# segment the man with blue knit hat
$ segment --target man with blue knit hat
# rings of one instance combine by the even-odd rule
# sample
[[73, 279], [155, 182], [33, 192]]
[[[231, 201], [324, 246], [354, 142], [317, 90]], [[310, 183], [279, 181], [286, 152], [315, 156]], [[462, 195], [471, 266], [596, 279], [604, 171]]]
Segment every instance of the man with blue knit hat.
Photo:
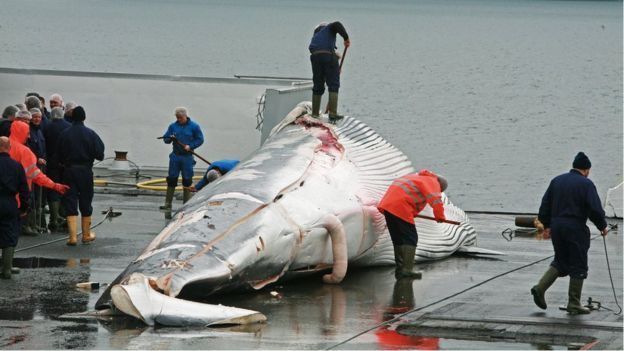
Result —
[[91, 222], [91, 216], [93, 211], [92, 202], [94, 194], [93, 189], [93, 173], [92, 168], [95, 160], [102, 161], [104, 157], [105, 145], [95, 131], [85, 126], [86, 113], [82, 106], [77, 106], [73, 111], [71, 127], [64, 130], [58, 138], [56, 149], [57, 160], [62, 169], [62, 180], [71, 186], [70, 190], [66, 193], [62, 200], [63, 206], [67, 215], [67, 223], [69, 235], [67, 245], [73, 246], [77, 245], [77, 221], [78, 211], [80, 211], [81, 217], [82, 240], [83, 244], [87, 244], [95, 240], [95, 233], [90, 230]]
[[542, 199], [538, 218], [544, 225], [547, 235], [550, 234], [555, 253], [554, 259], [538, 283], [530, 289], [536, 305], [542, 309], [546, 309], [545, 293], [558, 277], [570, 276], [568, 295], [567, 311], [571, 314], [587, 314], [591, 311], [581, 305], [581, 297], [583, 282], [587, 277], [588, 270], [587, 255], [590, 244], [590, 233], [586, 223], [588, 219], [596, 226], [603, 236], [607, 236], [607, 225], [603, 208], [595, 186], [592, 181], [588, 179], [591, 167], [591, 163], [588, 157], [583, 152], [579, 152], [573, 162], [573, 168], [567, 173], [555, 177], [551, 182]]

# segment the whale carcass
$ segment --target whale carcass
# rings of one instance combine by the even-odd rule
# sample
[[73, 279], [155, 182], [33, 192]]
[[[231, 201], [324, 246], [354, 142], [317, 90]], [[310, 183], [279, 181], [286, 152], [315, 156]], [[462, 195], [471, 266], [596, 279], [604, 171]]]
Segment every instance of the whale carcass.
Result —
[[[301, 103], [273, 131], [262, 147], [226, 175], [196, 194], [175, 216], [162, 231], [119, 276], [97, 302], [96, 309], [113, 307], [138, 318], [151, 325], [232, 324], [257, 322], [266, 319], [261, 313], [232, 307], [209, 305], [195, 302], [216, 293], [247, 288], [259, 289], [284, 277], [332, 270], [322, 278], [325, 283], [340, 283], [350, 265], [394, 265], [393, 250], [383, 217], [375, 207], [392, 180], [415, 171], [407, 157], [363, 123], [348, 116], [336, 125], [309, 117], [309, 103]], [[417, 219], [419, 238], [416, 260], [426, 260], [444, 258], [457, 251], [476, 251], [476, 233], [464, 212], [443, 196], [446, 218], [461, 222], [459, 226]], [[423, 214], [432, 214], [431, 208], [426, 207]]]

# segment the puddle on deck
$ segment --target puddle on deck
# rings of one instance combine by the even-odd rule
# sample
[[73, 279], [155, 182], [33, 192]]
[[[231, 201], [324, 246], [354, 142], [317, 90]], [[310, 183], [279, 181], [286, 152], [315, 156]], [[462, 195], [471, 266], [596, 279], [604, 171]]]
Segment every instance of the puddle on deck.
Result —
[[68, 259], [61, 259], [41, 257], [15, 257], [13, 260], [13, 266], [22, 269], [54, 268], [59, 268], [63, 267], [68, 268], [74, 268], [78, 266], [88, 266], [90, 263], [90, 259], [87, 258], [83, 259], [76, 259], [72, 258]]

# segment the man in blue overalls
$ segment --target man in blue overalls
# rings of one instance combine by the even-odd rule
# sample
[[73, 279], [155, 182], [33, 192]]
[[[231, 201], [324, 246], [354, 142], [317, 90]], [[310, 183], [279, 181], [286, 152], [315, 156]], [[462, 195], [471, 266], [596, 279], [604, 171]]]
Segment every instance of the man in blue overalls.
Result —
[[201, 180], [194, 185], [193, 185], [188, 189], [192, 192], [196, 192], [202, 189], [203, 187], [219, 178], [227, 173], [237, 166], [240, 160], [222, 159], [224, 160], [220, 160], [212, 162], [204, 175]]
[[339, 119], [343, 116], [337, 114], [338, 94], [340, 83], [340, 69], [338, 61], [338, 56], [335, 51], [336, 47], [336, 34], [340, 34], [344, 40], [344, 48], [350, 47], [350, 42], [349, 37], [343, 25], [339, 22], [334, 22], [329, 24], [325, 23], [319, 24], [314, 31], [313, 36], [309, 45], [310, 57], [313, 74], [313, 85], [312, 116], [318, 118], [320, 111], [321, 98], [325, 90], [325, 84], [327, 84], [329, 95], [328, 106], [329, 118], [333, 120]]
[[582, 306], [580, 301], [583, 284], [588, 272], [587, 255], [590, 244], [590, 234], [589, 229], [586, 225], [587, 219], [591, 220], [604, 237], [607, 233], [607, 224], [605, 218], [605, 213], [593, 182], [587, 178], [590, 172], [591, 164], [589, 159], [583, 152], [579, 152], [574, 159], [573, 168], [567, 173], [558, 176], [553, 179], [543, 197], [539, 212], [539, 221], [543, 223], [551, 238], [555, 253], [555, 257], [549, 268], [537, 284], [530, 289], [536, 305], [542, 309], [546, 309], [545, 293], [558, 277], [570, 275], [567, 310], [569, 314], [588, 314], [590, 310]]
[[167, 188], [165, 204], [159, 208], [164, 210], [171, 211], [173, 197], [180, 173], [182, 173], [182, 183], [184, 187], [183, 198], [184, 204], [192, 197], [188, 188], [192, 185], [193, 169], [195, 162], [191, 152], [203, 144], [203, 135], [200, 126], [189, 118], [187, 109], [183, 107], [177, 107], [175, 111], [176, 122], [170, 124], [163, 136], [164, 142], [168, 144], [173, 143], [173, 148], [169, 158], [169, 168], [167, 180]]

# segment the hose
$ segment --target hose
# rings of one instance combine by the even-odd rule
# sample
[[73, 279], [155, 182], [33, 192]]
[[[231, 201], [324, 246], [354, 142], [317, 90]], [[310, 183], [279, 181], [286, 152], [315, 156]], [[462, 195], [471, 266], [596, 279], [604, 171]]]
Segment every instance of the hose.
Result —
[[611, 284], [613, 292], [613, 294], [615, 302], [619, 309], [618, 313], [609, 308], [602, 306], [602, 308], [612, 311], [614, 314], [619, 315], [622, 313], [622, 308], [619, 303], [618, 301], [616, 292], [613, 280], [609, 261], [606, 243], [606, 239], [603, 235], [603, 240], [605, 255], [608, 271]]
[[[155, 184], [159, 184], [166, 183], [166, 178], [160, 178], [158, 179], [150, 180], [137, 183], [136, 186], [139, 189], [149, 190], [162, 191], [166, 191], [167, 189], [167, 185], [153, 185]], [[202, 178], [204, 176], [195, 176], [194, 175], [193, 180], [198, 180]], [[177, 186], [176, 189], [178, 191], [183, 190], [183, 186]]]

